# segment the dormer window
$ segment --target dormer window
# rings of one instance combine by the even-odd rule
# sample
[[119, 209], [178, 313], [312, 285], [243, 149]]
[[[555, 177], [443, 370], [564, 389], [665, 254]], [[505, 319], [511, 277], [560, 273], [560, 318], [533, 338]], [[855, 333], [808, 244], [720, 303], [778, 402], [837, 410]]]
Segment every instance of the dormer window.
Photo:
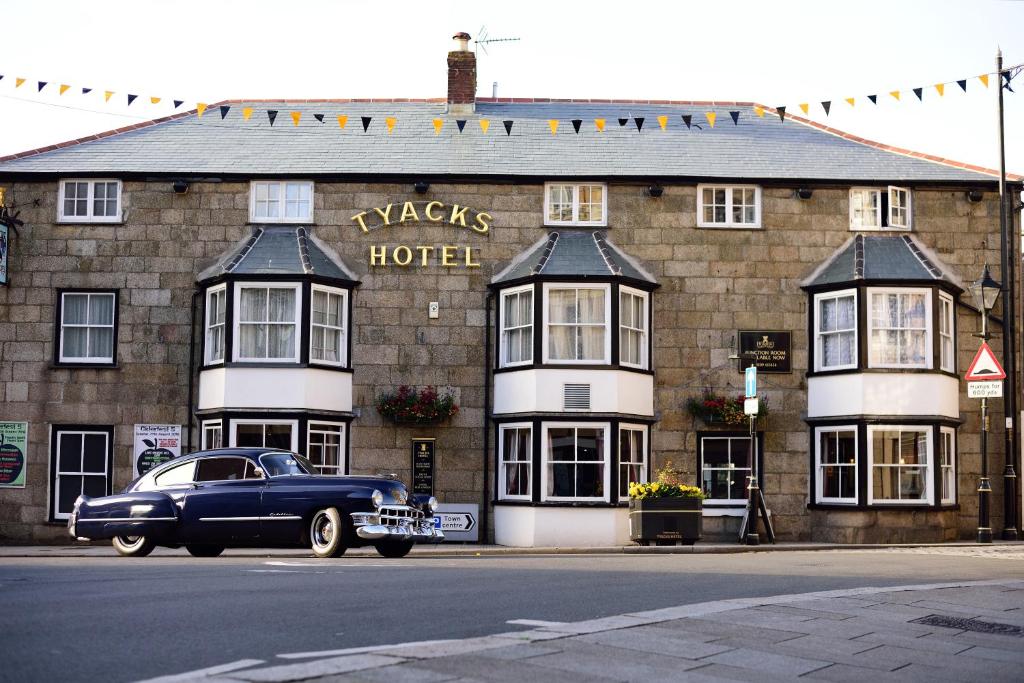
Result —
[[258, 223], [308, 223], [312, 221], [313, 209], [313, 183], [309, 181], [252, 181], [250, 191], [250, 221]]
[[909, 230], [911, 226], [911, 193], [909, 189], [889, 185], [885, 190], [878, 188], [854, 188], [850, 190], [850, 230]]
[[545, 224], [553, 226], [606, 226], [607, 193], [605, 184], [587, 184], [549, 183], [545, 186]]

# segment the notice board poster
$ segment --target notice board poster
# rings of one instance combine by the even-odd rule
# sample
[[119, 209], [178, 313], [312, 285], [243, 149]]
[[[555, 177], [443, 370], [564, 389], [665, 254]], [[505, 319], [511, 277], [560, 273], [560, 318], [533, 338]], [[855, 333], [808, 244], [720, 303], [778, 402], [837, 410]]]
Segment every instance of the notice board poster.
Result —
[[15, 488], [24, 488], [26, 480], [26, 460], [28, 437], [28, 422], [0, 422], [0, 487]]
[[181, 455], [181, 425], [136, 424], [134, 428], [134, 456], [135, 470], [138, 476], [143, 475], [154, 467]]
[[435, 439], [412, 439], [412, 493], [417, 494], [433, 495], [434, 487]]

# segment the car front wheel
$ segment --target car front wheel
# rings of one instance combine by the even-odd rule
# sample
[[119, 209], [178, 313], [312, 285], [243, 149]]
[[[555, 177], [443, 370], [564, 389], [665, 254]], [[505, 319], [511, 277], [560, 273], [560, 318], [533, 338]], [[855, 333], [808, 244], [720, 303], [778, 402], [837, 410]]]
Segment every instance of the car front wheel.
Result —
[[142, 557], [150, 554], [155, 547], [155, 543], [144, 536], [115, 536], [112, 541], [114, 549], [122, 556], [135, 557]]
[[387, 558], [401, 558], [406, 556], [411, 550], [414, 544], [414, 540], [397, 541], [399, 540], [386, 540], [375, 543], [375, 548], [380, 555]]
[[187, 551], [194, 557], [218, 557], [224, 550], [224, 546], [205, 545], [187, 544], [186, 547]]
[[310, 523], [309, 534], [312, 550], [315, 556], [321, 558], [332, 558], [342, 556], [346, 550], [344, 528], [340, 513], [335, 507], [320, 510], [314, 514]]

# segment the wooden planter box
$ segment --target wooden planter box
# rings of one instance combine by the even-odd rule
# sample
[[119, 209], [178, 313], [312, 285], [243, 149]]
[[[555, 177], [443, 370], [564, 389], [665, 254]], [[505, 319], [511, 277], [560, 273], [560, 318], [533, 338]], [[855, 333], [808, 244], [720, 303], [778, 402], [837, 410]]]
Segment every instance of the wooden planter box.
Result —
[[656, 498], [644, 500], [629, 500], [629, 521], [630, 539], [641, 545], [647, 545], [652, 542], [659, 544], [680, 544], [691, 545], [702, 538], [702, 500], [698, 498]]

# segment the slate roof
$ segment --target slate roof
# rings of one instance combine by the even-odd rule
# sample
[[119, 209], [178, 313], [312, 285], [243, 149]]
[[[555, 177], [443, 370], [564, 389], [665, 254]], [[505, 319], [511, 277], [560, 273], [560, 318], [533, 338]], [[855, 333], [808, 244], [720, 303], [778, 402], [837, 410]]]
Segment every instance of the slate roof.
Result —
[[241, 275], [313, 275], [356, 282], [357, 278], [338, 255], [312, 235], [305, 226], [254, 226], [252, 234], [241, 243], [224, 253], [215, 265], [202, 271], [197, 280], [201, 282], [226, 274]]
[[[469, 116], [461, 134], [443, 100], [230, 102], [227, 115], [222, 120], [217, 105], [211, 105], [201, 119], [190, 112], [0, 159], [0, 174], [136, 174], [313, 176], [420, 175], [427, 177], [554, 177], [734, 179], [917, 183], [938, 182], [993, 182], [993, 171], [874, 143], [790, 114], [782, 123], [770, 108], [759, 118], [750, 103], [505, 100], [478, 99], [476, 115]], [[596, 132], [594, 118], [605, 118], [605, 133]], [[267, 110], [279, 110], [275, 126], [269, 124]], [[386, 132], [385, 117], [396, 118], [392, 134]], [[302, 112], [300, 125], [293, 127], [290, 112]], [[362, 130], [361, 116], [373, 117], [367, 133]], [[440, 134], [434, 134], [433, 119], [445, 121]], [[706, 112], [717, 114], [716, 126], [708, 126]], [[557, 135], [551, 135], [550, 119], [560, 121]], [[510, 136], [504, 132], [504, 120], [515, 121]], [[660, 129], [657, 116], [668, 116], [666, 131]], [[243, 120], [243, 107], [253, 107], [250, 120]], [[349, 117], [343, 130], [336, 121], [339, 115]], [[479, 124], [483, 118], [491, 123], [485, 135]], [[573, 119], [581, 120], [580, 133], [573, 132]], [[732, 123], [730, 111], [739, 111], [738, 125]], [[685, 125], [682, 116], [692, 116], [692, 129]], [[644, 118], [642, 132], [635, 124]]]
[[604, 277], [619, 277], [656, 285], [657, 281], [630, 257], [608, 241], [604, 232], [578, 229], [551, 231], [547, 237], [522, 252], [504, 269], [492, 278], [492, 284], [507, 283], [535, 276]]
[[824, 286], [875, 281], [943, 281], [964, 290], [965, 286], [957, 275], [910, 235], [858, 235], [852, 237], [815, 270], [802, 284], [804, 289]]

